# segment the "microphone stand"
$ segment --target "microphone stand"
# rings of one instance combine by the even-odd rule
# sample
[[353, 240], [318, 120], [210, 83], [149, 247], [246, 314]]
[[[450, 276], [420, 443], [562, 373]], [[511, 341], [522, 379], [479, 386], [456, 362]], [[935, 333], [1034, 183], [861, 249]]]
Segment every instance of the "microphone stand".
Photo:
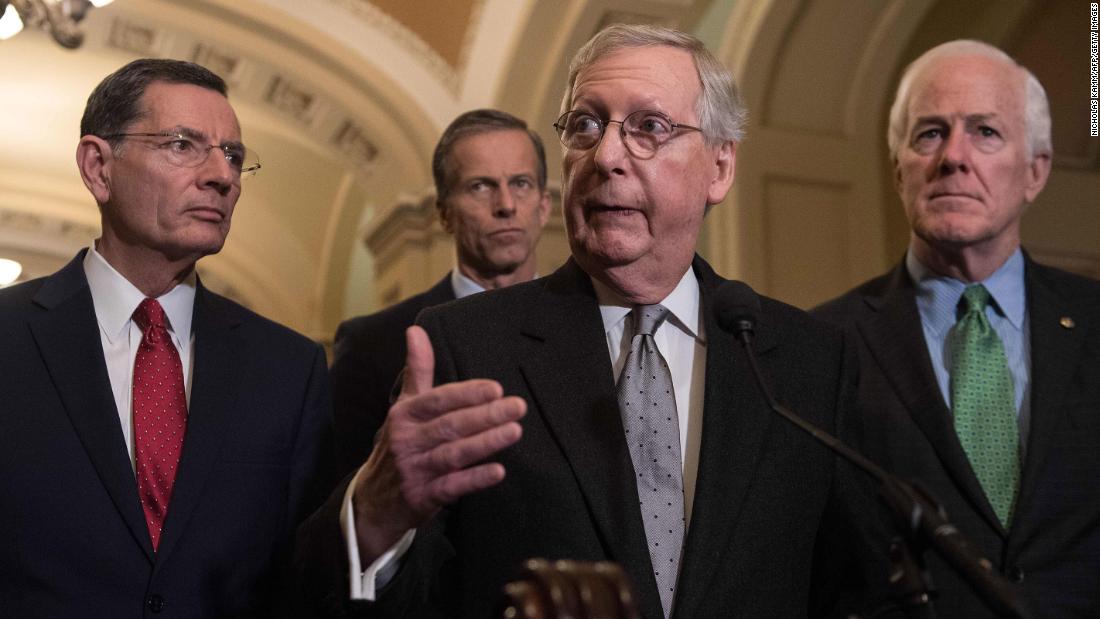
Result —
[[909, 616], [930, 619], [936, 616], [929, 603], [928, 578], [919, 559], [927, 547], [932, 548], [964, 578], [979, 595], [989, 608], [1000, 616], [1016, 619], [1029, 619], [1033, 617], [1010, 584], [993, 570], [993, 564], [981, 555], [949, 521], [944, 510], [926, 491], [889, 473], [833, 436], [801, 418], [774, 399], [764, 380], [751, 344], [755, 320], [740, 317], [735, 319], [733, 327], [746, 351], [755, 380], [770, 408], [775, 412], [878, 481], [880, 493], [904, 533], [905, 544], [892, 543], [890, 554], [892, 570], [891, 582], [904, 598], [902, 602]]

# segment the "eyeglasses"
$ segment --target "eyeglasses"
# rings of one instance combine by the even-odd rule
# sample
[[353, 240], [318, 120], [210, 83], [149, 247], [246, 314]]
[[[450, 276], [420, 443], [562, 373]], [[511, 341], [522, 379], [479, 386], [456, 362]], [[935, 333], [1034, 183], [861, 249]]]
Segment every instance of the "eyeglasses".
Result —
[[554, 124], [561, 143], [571, 150], [587, 150], [597, 145], [603, 137], [607, 124], [620, 123], [620, 135], [625, 145], [635, 157], [646, 158], [653, 156], [661, 146], [673, 137], [676, 129], [703, 131], [699, 127], [675, 123], [666, 115], [660, 112], [648, 110], [639, 110], [630, 114], [620, 121], [614, 120], [603, 120], [589, 113], [580, 111], [569, 111], [562, 115]]
[[212, 149], [220, 149], [233, 171], [242, 179], [252, 177], [261, 167], [257, 154], [239, 143], [233, 142], [222, 144], [202, 144], [205, 139], [198, 131], [192, 137], [180, 132], [169, 131], [153, 133], [119, 133], [100, 137], [109, 140], [119, 138], [144, 137], [165, 138], [156, 148], [165, 154], [169, 162], [176, 166], [193, 168], [202, 165], [207, 159]]

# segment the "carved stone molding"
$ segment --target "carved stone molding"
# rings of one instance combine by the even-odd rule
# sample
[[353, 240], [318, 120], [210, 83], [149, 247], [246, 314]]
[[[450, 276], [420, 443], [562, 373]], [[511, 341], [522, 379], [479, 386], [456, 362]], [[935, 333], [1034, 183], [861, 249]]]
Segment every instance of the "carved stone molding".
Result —
[[383, 31], [392, 39], [421, 61], [424, 67], [440, 81], [453, 95], [458, 93], [460, 82], [458, 68], [452, 68], [435, 50], [416, 34], [366, 0], [326, 0], [344, 9], [373, 28]]

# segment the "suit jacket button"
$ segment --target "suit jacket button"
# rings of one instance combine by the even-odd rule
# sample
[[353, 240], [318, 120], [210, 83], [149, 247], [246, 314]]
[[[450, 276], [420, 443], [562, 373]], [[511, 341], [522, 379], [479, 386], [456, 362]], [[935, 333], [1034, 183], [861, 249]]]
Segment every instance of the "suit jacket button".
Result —
[[1011, 566], [1007, 571], [1006, 576], [1010, 581], [1015, 583], [1019, 583], [1023, 582], [1025, 576], [1023, 570], [1018, 566]]
[[161, 612], [165, 604], [164, 598], [157, 594], [155, 594], [148, 597], [146, 602], [150, 612], [157, 613]]

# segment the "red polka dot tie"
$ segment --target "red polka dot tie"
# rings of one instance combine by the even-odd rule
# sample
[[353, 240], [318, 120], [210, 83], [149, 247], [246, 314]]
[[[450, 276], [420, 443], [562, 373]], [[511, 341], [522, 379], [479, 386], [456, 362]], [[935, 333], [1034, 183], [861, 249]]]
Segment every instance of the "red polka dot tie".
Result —
[[144, 334], [136, 356], [133, 377], [133, 421], [136, 469], [139, 493], [154, 551], [158, 546], [171, 495], [183, 442], [187, 412], [181, 360], [166, 328], [164, 311], [155, 299], [145, 299], [134, 312], [133, 318]]

